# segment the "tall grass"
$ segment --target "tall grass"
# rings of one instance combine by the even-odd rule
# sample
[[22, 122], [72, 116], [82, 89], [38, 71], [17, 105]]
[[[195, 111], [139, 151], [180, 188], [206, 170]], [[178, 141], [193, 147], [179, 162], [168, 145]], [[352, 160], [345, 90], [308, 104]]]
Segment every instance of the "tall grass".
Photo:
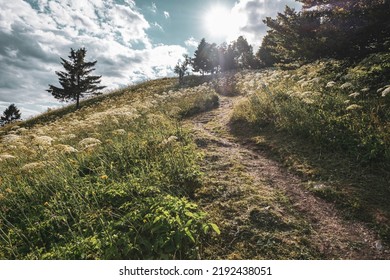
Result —
[[[246, 83], [242, 84], [241, 90], [249, 94], [247, 98], [235, 108], [233, 120], [238, 121], [244, 121], [256, 127], [271, 125], [278, 129], [309, 139], [315, 144], [327, 149], [345, 152], [366, 163], [390, 160], [390, 143], [389, 120], [390, 95], [381, 94], [389, 87], [379, 83], [362, 83], [363, 79], [355, 74], [358, 68], [354, 67], [347, 68], [336, 61], [323, 61], [316, 64], [308, 65], [297, 70], [264, 72], [259, 74], [248, 74]], [[367, 80], [370, 72], [363, 77]]]
[[[82, 109], [74, 112], [68, 108], [52, 112], [13, 129], [0, 139], [0, 259], [187, 259], [199, 258], [202, 243], [212, 231], [219, 230], [190, 199], [194, 191], [201, 183], [202, 178], [198, 163], [200, 158], [188, 133], [182, 129], [177, 119], [192, 106], [207, 109], [206, 99], [200, 97], [207, 90], [212, 97], [211, 89], [205, 86], [201, 89], [182, 92], [168, 91], [174, 87], [174, 80], [165, 79], [151, 82], [84, 103]], [[169, 102], [179, 98], [187, 98], [188, 102]]]

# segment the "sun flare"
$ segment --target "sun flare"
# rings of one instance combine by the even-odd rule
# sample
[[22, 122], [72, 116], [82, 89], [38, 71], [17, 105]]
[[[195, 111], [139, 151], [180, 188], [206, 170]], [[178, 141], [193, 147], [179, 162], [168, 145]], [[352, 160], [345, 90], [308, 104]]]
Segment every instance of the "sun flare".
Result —
[[213, 6], [210, 10], [206, 12], [204, 20], [205, 28], [211, 37], [215, 37], [224, 38], [229, 37], [235, 33], [238, 26], [238, 22], [236, 18], [232, 15], [231, 11], [226, 8], [222, 6]]

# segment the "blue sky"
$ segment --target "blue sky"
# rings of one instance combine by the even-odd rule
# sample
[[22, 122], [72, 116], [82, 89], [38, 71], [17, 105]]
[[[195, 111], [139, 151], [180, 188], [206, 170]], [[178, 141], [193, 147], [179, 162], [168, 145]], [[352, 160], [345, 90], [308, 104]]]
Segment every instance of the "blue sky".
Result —
[[97, 60], [95, 75], [102, 75], [102, 83], [110, 90], [146, 80], [173, 75], [173, 68], [177, 61], [186, 53], [192, 56], [199, 41], [204, 37], [210, 42], [220, 43], [224, 41], [229, 42], [241, 35], [246, 37], [256, 51], [267, 29], [261, 21], [267, 16], [275, 16], [278, 11], [283, 11], [286, 4], [299, 10], [300, 6], [293, 0], [180, 0], [59, 0], [0, 0], [0, 115], [9, 104], [14, 103], [21, 109], [23, 119], [61, 105], [46, 90], [49, 84], [57, 84], [58, 78], [54, 72], [61, 70], [60, 57], [67, 58], [71, 47], [75, 49], [82, 47], [87, 49], [87, 61]]

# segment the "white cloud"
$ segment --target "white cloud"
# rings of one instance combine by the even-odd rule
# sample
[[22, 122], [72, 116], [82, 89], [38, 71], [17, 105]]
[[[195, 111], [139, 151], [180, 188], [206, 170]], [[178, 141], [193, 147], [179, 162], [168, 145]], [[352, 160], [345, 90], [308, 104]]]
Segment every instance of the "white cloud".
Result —
[[164, 31], [163, 27], [159, 24], [156, 22], [154, 22], [153, 26], [160, 30], [160, 31]]
[[[116, 4], [116, 0], [66, 0], [62, 1], [42, 0], [34, 1], [34, 7], [23, 0], [1, 1], [0, 17], [0, 83], [0, 114], [9, 104], [14, 103], [21, 109], [23, 119], [59, 104], [46, 90], [49, 84], [57, 84], [58, 78], [54, 72], [62, 69], [60, 62], [60, 57], [67, 58], [70, 48], [87, 47], [87, 61], [97, 60], [95, 75], [102, 75], [102, 84], [111, 89], [138, 82], [142, 79], [151, 79], [172, 74], [172, 68], [187, 49], [180, 46], [153, 46], [146, 32], [150, 27], [162, 28], [158, 23], [150, 24], [140, 12], [133, 0], [120, 1], [124, 4]], [[154, 2], [152, 6], [157, 13], [157, 8]]]
[[156, 3], [152, 2], [152, 4], [150, 8], [151, 12], [156, 13], [157, 13], [157, 8]]
[[293, 0], [241, 0], [236, 3], [231, 12], [231, 16], [236, 19], [239, 24], [236, 31], [230, 34], [229, 40], [234, 40], [241, 35], [245, 36], [249, 43], [253, 45], [255, 49], [258, 48], [263, 37], [266, 33], [267, 28], [263, 21], [266, 17], [275, 17], [278, 12], [283, 12], [286, 5], [297, 9], [298, 11], [302, 5]]
[[167, 11], [165, 11], [163, 12], [166, 19], [170, 18], [170, 13]]
[[199, 43], [196, 41], [194, 37], [191, 37], [187, 39], [184, 43], [187, 47], [197, 47]]

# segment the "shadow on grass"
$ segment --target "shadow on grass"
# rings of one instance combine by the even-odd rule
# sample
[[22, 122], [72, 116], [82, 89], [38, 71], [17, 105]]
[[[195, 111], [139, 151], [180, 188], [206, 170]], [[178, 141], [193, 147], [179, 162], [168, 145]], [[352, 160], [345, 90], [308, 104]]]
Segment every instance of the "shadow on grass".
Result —
[[230, 123], [230, 131], [240, 142], [283, 164], [287, 169], [301, 177], [307, 184], [307, 189], [327, 201], [334, 203], [347, 219], [355, 219], [369, 224], [386, 243], [390, 244], [390, 162], [376, 162], [369, 165], [365, 164], [345, 153], [327, 150], [301, 137], [281, 131], [270, 125], [256, 127], [240, 121]]

